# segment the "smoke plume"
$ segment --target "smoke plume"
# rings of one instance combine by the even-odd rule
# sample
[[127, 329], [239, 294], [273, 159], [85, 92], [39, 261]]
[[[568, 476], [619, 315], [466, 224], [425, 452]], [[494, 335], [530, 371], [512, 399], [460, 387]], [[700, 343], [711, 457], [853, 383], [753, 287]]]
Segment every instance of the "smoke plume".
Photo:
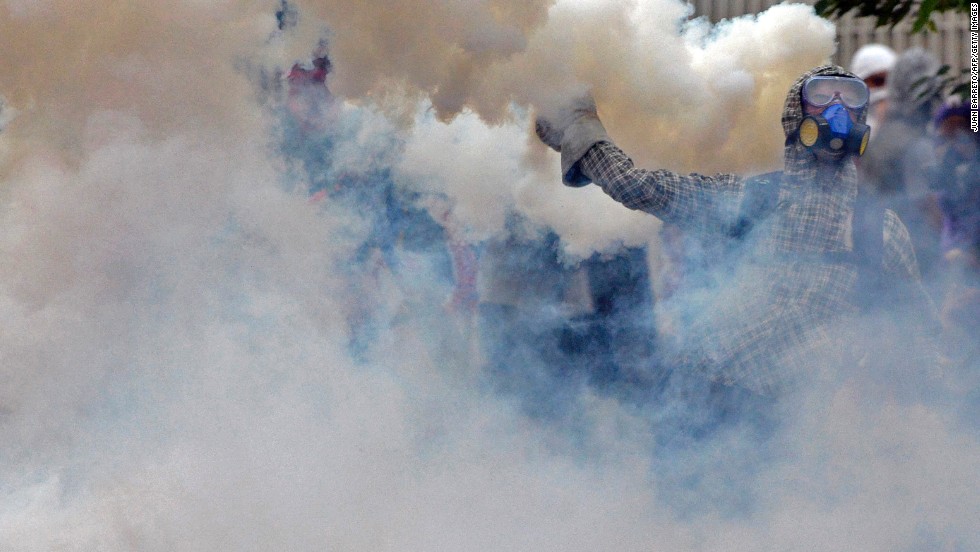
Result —
[[[371, 216], [383, 205], [318, 201], [308, 193], [320, 179], [391, 186], [470, 246], [501, 234], [512, 211], [558, 235], [570, 260], [653, 241], [659, 222], [617, 206], [596, 189], [570, 190], [558, 183], [558, 158], [534, 141], [528, 125], [536, 111], [591, 89], [610, 134], [640, 163], [698, 172], [764, 170], [778, 164], [782, 141], [778, 120], [784, 92], [794, 77], [833, 53], [833, 28], [804, 5], [779, 5], [760, 15], [711, 26], [678, 1], [295, 1], [296, 26], [280, 29], [277, 1], [4, 0], [0, 5], [0, 440], [0, 549], [13, 551], [508, 550], [758, 550], [762, 549], [971, 550], [980, 545], [974, 526], [980, 514], [976, 376], [965, 371], [941, 375], [904, 371], [902, 381], [866, 366], [829, 366], [780, 410], [784, 421], [765, 439], [737, 428], [688, 447], [665, 441], [652, 408], [575, 381], [554, 391], [566, 408], [554, 418], [529, 415], [519, 399], [497, 393], [484, 370], [474, 323], [449, 300], [453, 290], [433, 256], [365, 247], [375, 233]], [[334, 68], [326, 80], [335, 101], [320, 114], [332, 158], [320, 172], [306, 170], [316, 144], [289, 141], [305, 131], [284, 127], [285, 77], [294, 63], [305, 64], [323, 40]]]

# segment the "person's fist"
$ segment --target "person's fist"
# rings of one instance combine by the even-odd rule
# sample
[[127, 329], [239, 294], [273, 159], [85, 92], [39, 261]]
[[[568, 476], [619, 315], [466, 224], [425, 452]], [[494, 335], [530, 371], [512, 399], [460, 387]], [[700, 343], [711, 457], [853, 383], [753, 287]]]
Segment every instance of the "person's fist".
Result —
[[541, 113], [535, 120], [535, 131], [540, 140], [554, 150], [560, 152], [565, 132], [573, 123], [582, 118], [597, 118], [596, 103], [590, 94], [577, 97], [560, 106], [552, 112]]

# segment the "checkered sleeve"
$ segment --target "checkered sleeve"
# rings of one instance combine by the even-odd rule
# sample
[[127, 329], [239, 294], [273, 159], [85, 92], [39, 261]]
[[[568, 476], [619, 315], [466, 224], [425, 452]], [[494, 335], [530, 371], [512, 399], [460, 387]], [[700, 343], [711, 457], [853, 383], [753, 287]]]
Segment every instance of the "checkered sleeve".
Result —
[[920, 281], [921, 277], [910, 235], [906, 227], [897, 214], [890, 210], [886, 210], [883, 222], [883, 237], [884, 249], [882, 261], [886, 272], [897, 275], [901, 279], [916, 281]]
[[896, 276], [897, 281], [905, 281], [908, 285], [908, 303], [919, 312], [919, 321], [928, 334], [937, 335], [941, 330], [938, 309], [922, 282], [913, 244], [908, 230], [897, 214], [890, 210], [886, 210], [883, 223], [883, 237], [884, 247], [882, 263], [885, 271]]
[[579, 168], [585, 176], [601, 187], [609, 196], [630, 209], [640, 210], [682, 227], [702, 231], [717, 231], [728, 227], [736, 218], [743, 181], [737, 175], [725, 174], [707, 176], [696, 174], [682, 175], [665, 170], [646, 170], [635, 167], [631, 159], [620, 149], [610, 142], [598, 142], [579, 160]]

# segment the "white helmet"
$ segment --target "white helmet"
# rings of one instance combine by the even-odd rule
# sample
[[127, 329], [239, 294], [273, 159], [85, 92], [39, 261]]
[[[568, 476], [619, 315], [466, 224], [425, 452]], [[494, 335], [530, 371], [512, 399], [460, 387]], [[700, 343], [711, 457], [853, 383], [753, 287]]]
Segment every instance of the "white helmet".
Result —
[[860, 78], [865, 79], [870, 76], [882, 72], [886, 73], [891, 71], [895, 64], [897, 56], [894, 50], [887, 46], [882, 44], [867, 44], [858, 49], [852, 57], [850, 65], [850, 71]]

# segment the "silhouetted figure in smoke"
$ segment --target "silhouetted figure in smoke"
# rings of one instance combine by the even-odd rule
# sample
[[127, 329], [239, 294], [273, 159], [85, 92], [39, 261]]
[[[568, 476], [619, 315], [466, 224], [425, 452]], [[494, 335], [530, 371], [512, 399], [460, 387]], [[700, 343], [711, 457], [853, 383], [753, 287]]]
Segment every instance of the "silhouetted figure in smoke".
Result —
[[937, 165], [937, 161], [928, 126], [941, 99], [941, 82], [937, 75], [940, 65], [934, 55], [920, 48], [913, 48], [899, 55], [887, 81], [889, 103], [884, 120], [876, 131], [874, 140], [860, 164], [861, 191], [898, 214], [909, 230], [923, 278], [930, 284], [939, 262], [940, 225], [937, 199], [932, 189]]
[[[645, 211], [729, 252], [725, 258], [711, 260], [719, 284], [692, 314], [693, 323], [665, 360], [672, 369], [661, 398], [677, 397], [691, 405], [674, 420], [692, 436], [709, 432], [725, 421], [753, 421], [763, 430], [770, 424], [771, 400], [796, 377], [820, 367], [827, 352], [841, 349], [830, 342], [835, 321], [858, 312], [866, 297], [857, 297], [865, 259], [855, 252], [855, 232], [866, 225], [853, 223], [852, 218], [876, 218], [855, 211], [858, 183], [853, 159], [864, 151], [869, 131], [864, 122], [870, 94], [860, 79], [836, 66], [824, 66], [806, 73], [788, 90], [781, 122], [786, 136], [783, 171], [747, 179], [730, 173], [711, 176], [639, 169], [608, 137], [591, 98], [581, 98], [537, 120], [537, 132], [544, 142], [561, 153], [562, 179], [570, 187], [594, 183], [626, 207]], [[869, 235], [872, 243], [877, 233], [881, 253], [872, 272], [889, 275], [888, 286], [875, 291], [900, 293], [903, 303], [915, 305], [918, 318], [936, 321], [934, 308], [922, 286], [908, 232], [895, 212], [881, 211]]]
[[492, 239], [483, 245], [479, 254], [478, 291], [478, 325], [483, 356], [494, 388], [506, 394], [519, 397], [530, 413], [537, 416], [554, 417], [564, 413], [563, 409], [575, 392], [572, 385], [560, 386], [558, 379], [569, 363], [559, 344], [560, 334], [573, 316], [588, 309], [584, 282], [572, 268], [561, 262], [558, 235], [534, 227], [522, 217], [512, 213], [508, 218], [505, 234]]
[[937, 156], [940, 161], [934, 188], [940, 196], [940, 207], [942, 211], [943, 225], [941, 244], [944, 254], [958, 249], [967, 250], [975, 245], [980, 238], [980, 134], [970, 130], [970, 110], [967, 103], [956, 102], [945, 106], [937, 113], [934, 123], [936, 128]]
[[937, 152], [940, 162], [936, 186], [942, 218], [941, 246], [943, 253], [944, 280], [942, 316], [950, 356], [962, 364], [978, 362], [980, 347], [980, 290], [980, 135], [970, 130], [970, 112], [968, 104], [957, 101], [946, 105], [937, 114], [934, 123], [936, 130]]
[[646, 250], [642, 247], [624, 247], [612, 253], [605, 254], [595, 253], [579, 265], [586, 275], [591, 311], [574, 317], [568, 330], [563, 337], [563, 347], [577, 356], [582, 367], [589, 375], [591, 381], [600, 388], [621, 395], [632, 395], [638, 387], [645, 386], [650, 373], [655, 370], [654, 347], [656, 331], [654, 324], [654, 303]]
[[479, 326], [484, 358], [494, 387], [502, 392], [520, 397], [528, 412], [535, 416], [560, 417], [575, 408], [572, 399], [586, 385], [599, 392], [621, 394], [633, 393], [637, 379], [648, 372], [652, 360], [653, 305], [645, 252], [643, 248], [626, 248], [613, 254], [596, 254], [586, 260], [574, 263], [563, 260], [558, 236], [553, 232], [538, 229], [516, 214], [508, 216], [506, 234], [487, 241], [480, 254], [479, 293]]
[[[438, 333], [445, 316], [441, 309], [472, 303], [472, 276], [466, 276], [473, 260], [467, 261], [467, 247], [456, 240], [451, 244], [445, 220], [438, 220], [424, 207], [422, 195], [395, 185], [390, 168], [401, 146], [395, 137], [378, 138], [384, 142], [362, 158], [363, 153], [349, 147], [360, 127], [360, 114], [346, 109], [329, 91], [326, 82], [332, 68], [325, 45], [321, 43], [309, 65], [295, 64], [286, 76], [285, 106], [288, 116], [284, 118], [282, 148], [287, 157], [298, 161], [301, 179], [308, 182], [311, 200], [356, 216], [363, 221], [366, 231], [350, 263], [343, 267], [350, 285], [348, 318], [351, 328], [350, 347], [356, 359], [364, 360], [384, 329], [396, 322], [396, 318], [415, 317], [429, 322], [415, 321], [416, 333], [427, 333], [421, 339], [433, 344], [453, 337]], [[457, 272], [461, 277], [459, 282], [468, 289], [453, 289]]]
[[294, 64], [286, 76], [287, 84], [286, 106], [303, 133], [307, 135], [323, 132], [328, 120], [327, 109], [333, 104], [334, 99], [326, 86], [326, 78], [331, 70], [331, 62], [323, 51], [325, 47], [321, 46], [313, 60], [311, 68], [304, 67], [298, 63]]

